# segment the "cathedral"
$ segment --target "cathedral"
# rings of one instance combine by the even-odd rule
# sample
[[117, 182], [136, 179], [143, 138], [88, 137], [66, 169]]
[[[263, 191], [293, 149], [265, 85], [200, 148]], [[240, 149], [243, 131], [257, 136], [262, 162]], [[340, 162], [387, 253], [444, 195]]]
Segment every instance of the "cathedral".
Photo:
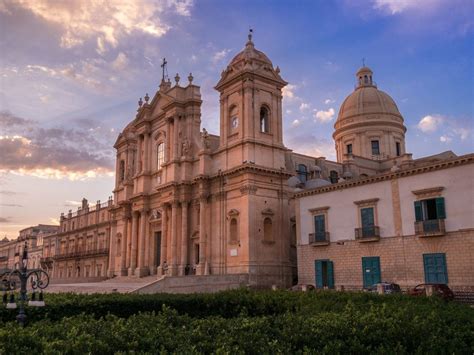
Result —
[[[308, 244], [300, 204], [305, 192], [355, 184], [368, 178], [414, 167], [414, 160], [405, 150], [405, 131], [404, 120], [391, 96], [377, 89], [370, 68], [362, 67], [356, 74], [357, 89], [342, 104], [333, 136], [337, 153], [337, 162], [296, 153], [285, 147], [283, 134], [282, 89], [287, 85], [280, 72], [263, 52], [256, 49], [250, 34], [243, 50], [234, 57], [223, 71], [215, 87], [220, 94], [220, 135], [211, 135], [202, 127], [200, 87], [194, 83], [191, 73], [184, 84], [178, 74], [173, 83], [164, 77], [156, 93], [139, 100], [137, 114], [119, 135], [114, 146], [116, 153], [115, 189], [108, 202], [91, 205], [85, 199], [78, 211], [60, 215], [60, 232], [44, 239], [42, 266], [47, 269], [55, 282], [100, 280], [117, 277], [140, 278], [153, 275], [159, 280], [197, 276], [219, 277], [241, 275], [246, 285], [256, 287], [288, 287], [297, 282], [298, 273], [308, 283], [314, 276], [314, 270], [303, 262], [315, 249], [299, 252], [297, 273], [297, 245]], [[456, 157], [449, 152], [433, 160]]]

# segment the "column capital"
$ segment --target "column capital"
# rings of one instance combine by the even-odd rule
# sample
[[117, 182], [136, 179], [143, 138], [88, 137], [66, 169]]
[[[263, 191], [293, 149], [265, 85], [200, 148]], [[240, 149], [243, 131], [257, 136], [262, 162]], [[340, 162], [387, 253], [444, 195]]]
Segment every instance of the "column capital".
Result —
[[180, 200], [180, 203], [182, 207], [188, 207], [190, 202], [189, 200]]
[[170, 204], [172, 208], [177, 208], [179, 205], [180, 201], [176, 199], [177, 200], [174, 200], [170, 201]]

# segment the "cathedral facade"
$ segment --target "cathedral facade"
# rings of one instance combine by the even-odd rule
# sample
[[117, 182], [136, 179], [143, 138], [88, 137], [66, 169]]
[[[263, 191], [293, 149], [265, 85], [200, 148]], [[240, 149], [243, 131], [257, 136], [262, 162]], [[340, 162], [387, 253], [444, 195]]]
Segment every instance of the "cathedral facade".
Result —
[[[155, 274], [158, 280], [197, 275], [214, 280], [220, 276], [243, 276], [244, 284], [256, 287], [287, 287], [297, 282], [312, 283], [322, 287], [334, 286], [333, 266], [337, 269], [337, 284], [362, 288], [361, 273], [355, 275], [360, 258], [371, 257], [384, 252], [387, 268], [400, 264], [404, 253], [389, 253], [410, 240], [419, 246], [415, 276], [404, 278], [406, 286], [421, 279], [419, 255], [436, 247], [442, 239], [416, 238], [405, 222], [405, 205], [413, 203], [411, 195], [400, 195], [401, 188], [395, 178], [415, 175], [416, 184], [411, 181], [407, 185], [419, 186], [413, 194], [426, 192], [441, 193], [444, 182], [422, 183], [428, 178], [420, 173], [471, 162], [450, 152], [415, 160], [406, 152], [404, 120], [392, 98], [376, 87], [371, 69], [363, 67], [356, 72], [356, 88], [341, 105], [333, 136], [337, 154], [337, 162], [296, 153], [285, 147], [283, 138], [282, 89], [287, 84], [267, 56], [255, 48], [250, 34], [245, 48], [231, 60], [215, 87], [220, 94], [220, 135], [209, 134], [202, 126], [200, 89], [189, 74], [185, 84], [177, 74], [174, 85], [164, 77], [155, 95], [140, 100], [136, 115], [116, 139], [116, 179], [112, 197], [106, 202], [90, 206], [85, 199], [79, 211], [61, 215], [59, 233], [44, 239], [42, 264], [50, 270], [55, 282], [82, 282], [117, 277], [144, 277]], [[436, 218], [436, 222], [415, 223], [416, 228], [423, 228], [444, 228], [444, 218]], [[396, 272], [385, 274], [400, 280], [407, 267]], [[386, 183], [379, 195], [372, 183]], [[375, 208], [386, 203], [385, 199], [394, 199], [386, 208]], [[432, 212], [436, 201], [425, 202]], [[465, 236], [472, 251], [472, 235]], [[463, 227], [472, 230], [472, 224], [462, 222]], [[463, 275], [458, 284], [466, 283]], [[473, 265], [467, 261], [461, 265]]]

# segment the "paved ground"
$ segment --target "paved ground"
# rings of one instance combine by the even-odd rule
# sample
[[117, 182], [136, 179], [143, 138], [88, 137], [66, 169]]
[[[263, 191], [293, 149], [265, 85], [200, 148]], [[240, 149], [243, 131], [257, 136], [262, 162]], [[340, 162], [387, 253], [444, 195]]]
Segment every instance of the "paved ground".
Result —
[[101, 282], [80, 283], [62, 284], [51, 284], [47, 287], [46, 292], [51, 293], [61, 293], [65, 292], [82, 293], [111, 293], [116, 292], [123, 293], [127, 293], [157, 280], [157, 276], [151, 276], [139, 279], [117, 278], [112, 279]]

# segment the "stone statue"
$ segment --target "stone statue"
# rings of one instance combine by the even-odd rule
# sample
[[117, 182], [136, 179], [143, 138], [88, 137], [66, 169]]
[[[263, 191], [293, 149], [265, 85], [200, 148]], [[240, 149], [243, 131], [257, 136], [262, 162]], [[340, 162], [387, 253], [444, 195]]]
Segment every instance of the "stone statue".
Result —
[[204, 127], [201, 133], [201, 137], [202, 143], [204, 149], [208, 149], [210, 148], [209, 135], [206, 129]]

